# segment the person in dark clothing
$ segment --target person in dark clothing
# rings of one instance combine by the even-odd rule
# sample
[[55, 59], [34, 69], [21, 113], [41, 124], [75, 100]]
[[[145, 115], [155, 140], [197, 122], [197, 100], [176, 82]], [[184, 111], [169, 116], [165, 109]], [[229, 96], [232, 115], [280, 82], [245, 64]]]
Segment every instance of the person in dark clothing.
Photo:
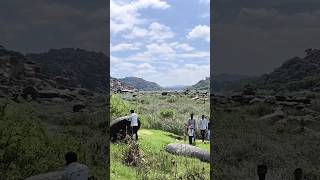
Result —
[[267, 166], [263, 164], [262, 165], [258, 165], [257, 169], [257, 173], [259, 178], [259, 180], [265, 180], [266, 178], [267, 170]]
[[297, 168], [296, 170], [295, 168], [294, 174], [295, 180], [301, 180], [303, 176], [303, 172], [301, 168]]

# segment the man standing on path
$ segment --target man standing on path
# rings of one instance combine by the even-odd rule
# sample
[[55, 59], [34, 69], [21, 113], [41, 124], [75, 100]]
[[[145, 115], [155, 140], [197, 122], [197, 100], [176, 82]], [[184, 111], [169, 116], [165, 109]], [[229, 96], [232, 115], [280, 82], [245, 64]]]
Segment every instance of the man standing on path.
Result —
[[139, 126], [138, 121], [138, 116], [135, 112], [134, 114], [134, 110], [129, 111], [131, 112], [129, 119], [131, 122], [132, 136], [135, 134], [136, 136], [136, 140], [138, 140], [138, 124]]
[[199, 126], [202, 139], [202, 142], [204, 142], [205, 136], [208, 129], [208, 121], [205, 117], [205, 115], [202, 115], [202, 117], [199, 122]]
[[194, 118], [193, 119], [194, 114], [192, 112], [190, 115], [190, 119], [188, 121], [187, 126], [189, 138], [189, 144], [193, 145], [191, 144], [193, 143], [192, 138], [195, 142], [194, 134], [195, 136], [196, 122]]

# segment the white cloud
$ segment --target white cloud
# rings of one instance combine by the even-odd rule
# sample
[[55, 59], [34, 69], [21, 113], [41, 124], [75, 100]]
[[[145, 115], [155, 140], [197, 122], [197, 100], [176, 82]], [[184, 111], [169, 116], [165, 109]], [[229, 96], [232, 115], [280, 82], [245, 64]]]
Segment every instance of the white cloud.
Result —
[[164, 25], [157, 22], [153, 22], [151, 25], [150, 23], [148, 35], [150, 40], [153, 41], [163, 42], [164, 40], [169, 39], [174, 37], [174, 33], [172, 32], [170, 27]]
[[204, 4], [210, 4], [210, 0], [199, 0], [199, 3]]
[[210, 40], [210, 27], [206, 25], [199, 25], [195, 27], [188, 33], [187, 38], [190, 39], [203, 39], [207, 41], [208, 43]]
[[171, 46], [178, 50], [189, 51], [191, 51], [195, 49], [188, 44], [186, 43], [182, 43], [174, 42], [169, 44], [171, 45]]
[[146, 36], [148, 32], [148, 30], [146, 29], [135, 26], [131, 31], [130, 34], [124, 34], [123, 37], [129, 39], [141, 38], [146, 37]]
[[110, 47], [111, 52], [122, 51], [135, 50], [139, 50], [140, 48], [139, 49], [139, 45], [138, 43], [134, 44], [126, 43], [121, 43], [113, 46], [111, 43], [111, 49]]
[[132, 29], [134, 26], [145, 23], [144, 19], [140, 18], [140, 15], [138, 11], [142, 9], [154, 8], [159, 9], [165, 9], [170, 7], [170, 5], [163, 1], [159, 0], [146, 0], [130, 1], [128, 2], [111, 0], [110, 3], [110, 16], [111, 14], [110, 23], [111, 33], [115, 34], [123, 31]]

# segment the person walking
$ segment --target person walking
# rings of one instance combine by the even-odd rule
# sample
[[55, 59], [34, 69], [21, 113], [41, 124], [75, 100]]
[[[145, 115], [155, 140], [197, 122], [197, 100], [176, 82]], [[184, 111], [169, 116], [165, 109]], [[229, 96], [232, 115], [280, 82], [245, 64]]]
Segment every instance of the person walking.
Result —
[[131, 112], [129, 119], [129, 120], [131, 123], [132, 136], [135, 135], [136, 140], [138, 140], [138, 125], [139, 127], [138, 120], [138, 116], [134, 111], [134, 110], [129, 111]]
[[196, 125], [196, 121], [193, 117], [194, 115], [192, 112], [190, 115], [190, 119], [188, 119], [187, 127], [189, 138], [189, 144], [191, 144], [192, 146], [193, 142], [195, 142], [195, 133]]
[[201, 119], [199, 121], [199, 127], [201, 135], [202, 141], [203, 142], [204, 142], [206, 133], [208, 129], [208, 121], [205, 117], [205, 115], [202, 115]]

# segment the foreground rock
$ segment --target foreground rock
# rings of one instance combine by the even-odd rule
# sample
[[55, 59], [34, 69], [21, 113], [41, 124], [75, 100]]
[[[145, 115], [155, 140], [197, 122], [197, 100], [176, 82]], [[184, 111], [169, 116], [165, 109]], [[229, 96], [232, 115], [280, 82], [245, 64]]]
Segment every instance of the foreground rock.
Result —
[[[126, 135], [131, 133], [131, 130], [129, 129], [127, 129], [130, 124], [129, 120], [128, 122], [129, 116], [122, 116], [124, 117], [120, 117], [114, 120], [110, 123], [110, 137], [112, 142], [114, 142], [118, 140], [124, 139]], [[138, 130], [140, 129], [141, 123], [139, 119], [138, 120]]]
[[63, 175], [64, 171], [54, 171], [56, 172], [45, 173], [47, 174], [42, 174], [30, 177], [25, 179], [26, 180], [61, 180], [63, 179]]
[[200, 161], [210, 162], [210, 153], [207, 151], [191, 145], [187, 144], [170, 143], [172, 144], [168, 144], [165, 148], [166, 151], [173, 154], [192, 157], [202, 160]]

